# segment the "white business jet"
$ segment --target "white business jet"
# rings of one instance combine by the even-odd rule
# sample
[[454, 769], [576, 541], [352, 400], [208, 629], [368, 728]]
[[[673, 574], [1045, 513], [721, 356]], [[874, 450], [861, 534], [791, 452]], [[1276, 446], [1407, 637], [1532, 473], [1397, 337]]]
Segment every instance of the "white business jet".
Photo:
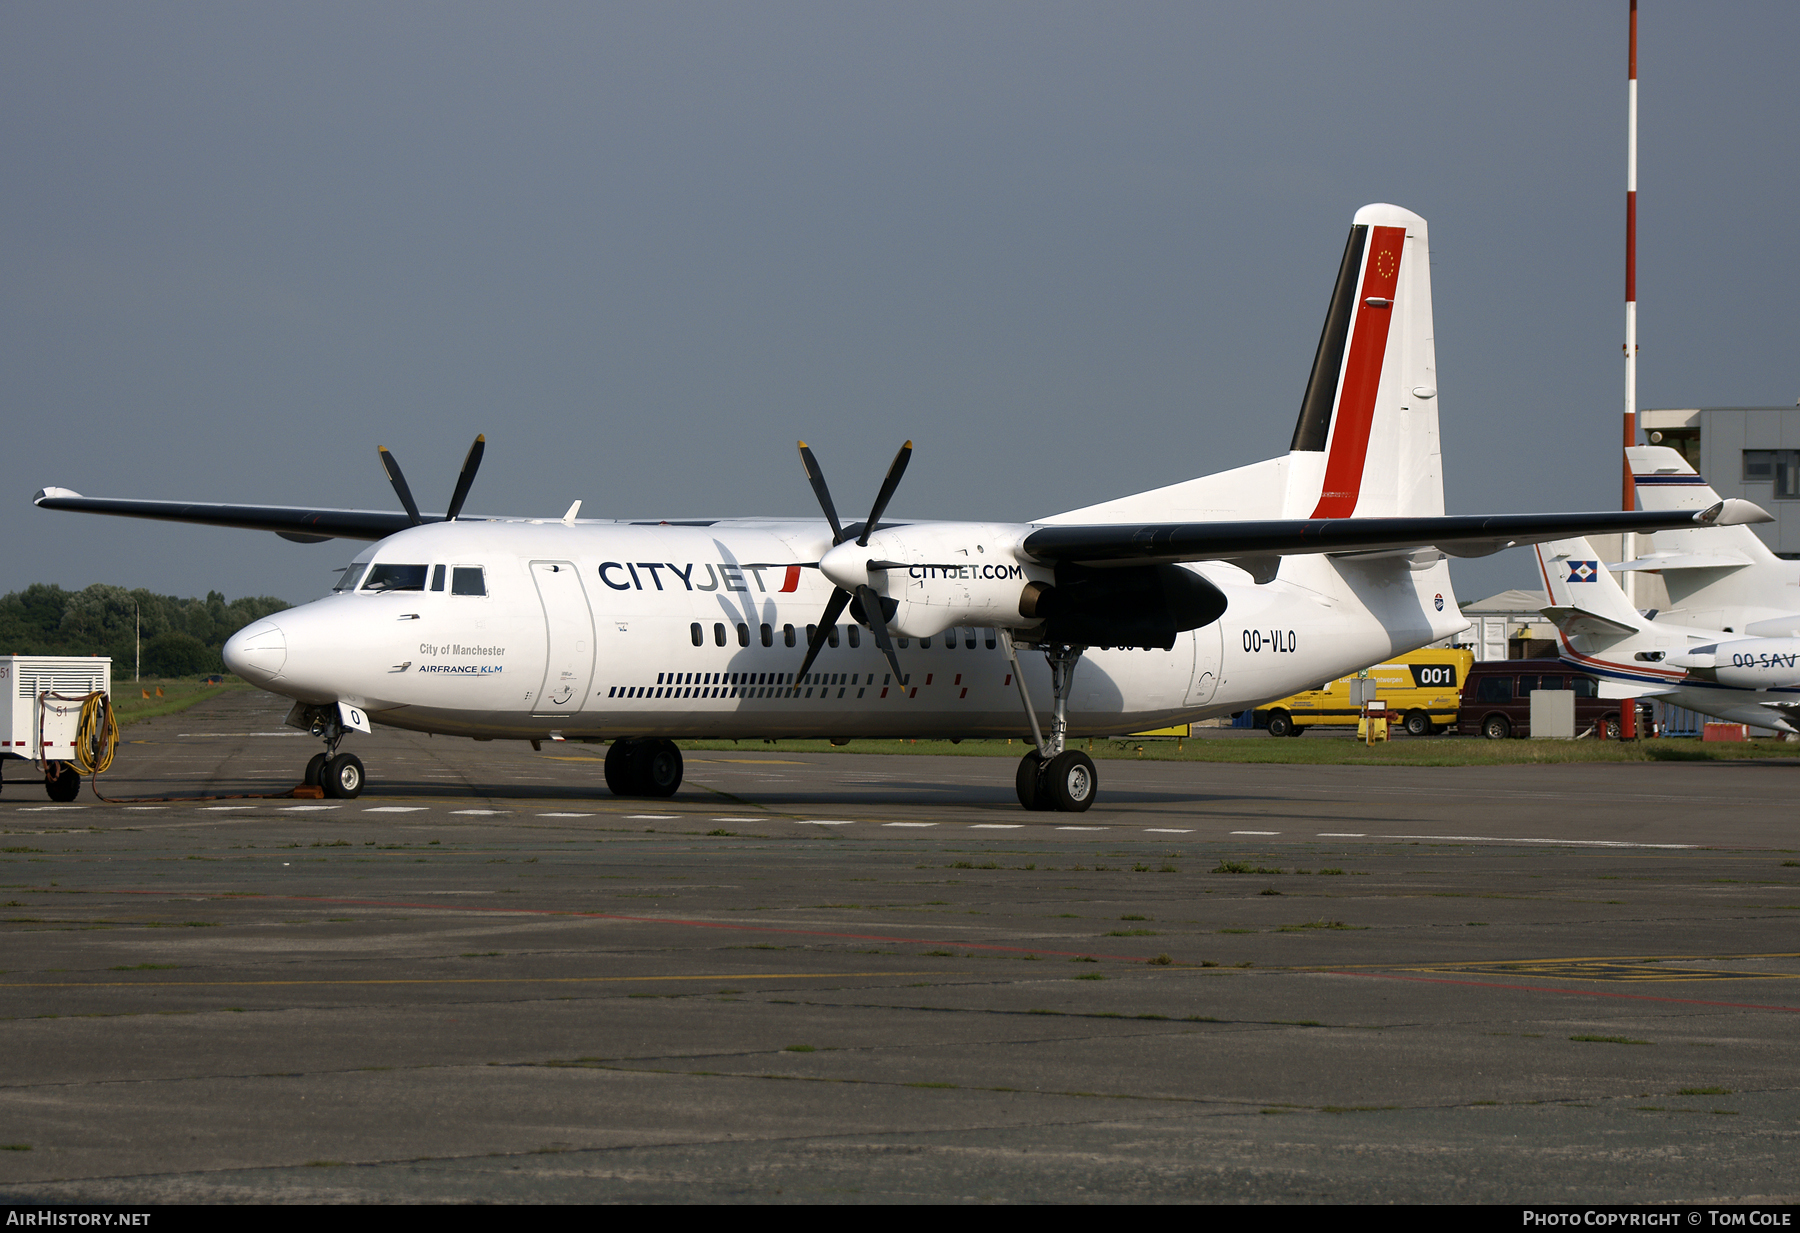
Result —
[[1600, 696], [1621, 699], [1655, 697], [1700, 713], [1729, 721], [1793, 732], [1800, 717], [1800, 635], [1745, 636], [1755, 629], [1737, 631], [1654, 620], [1635, 610], [1585, 537], [1540, 544], [1535, 551], [1551, 603], [1542, 612], [1557, 624], [1562, 661], [1598, 678]]
[[[1016, 779], [1026, 809], [1086, 810], [1096, 798], [1095, 765], [1069, 742], [1240, 711], [1464, 630], [1445, 561], [1572, 534], [1732, 523], [1761, 513], [1741, 501], [1697, 511], [1444, 517], [1427, 232], [1424, 219], [1392, 205], [1369, 205], [1354, 216], [1289, 452], [1267, 461], [1026, 523], [883, 520], [912, 450], [900, 449], [865, 520], [843, 524], [810, 449], [799, 452], [826, 518], [622, 521], [564, 518], [477, 518], [460, 514], [484, 446], [471, 448], [445, 516], [421, 515], [390, 453], [380, 453], [404, 514], [90, 498], [59, 488], [38, 493], [40, 507], [259, 529], [308, 543], [335, 537], [376, 541], [345, 570], [332, 595], [244, 628], [223, 649], [232, 671], [295, 702], [288, 720], [325, 741], [305, 774], [337, 798], [361, 792], [365, 768], [339, 742], [373, 724], [475, 738], [608, 742], [606, 781], [620, 795], [670, 796], [681, 785], [680, 738], [1032, 737]], [[1020, 662], [1018, 645], [1042, 653], [1042, 665]]]

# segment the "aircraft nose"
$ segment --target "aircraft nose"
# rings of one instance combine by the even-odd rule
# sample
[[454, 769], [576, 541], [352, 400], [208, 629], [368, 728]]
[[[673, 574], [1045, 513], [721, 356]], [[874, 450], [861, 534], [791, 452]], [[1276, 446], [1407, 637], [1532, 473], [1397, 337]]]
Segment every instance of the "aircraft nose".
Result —
[[263, 685], [273, 681], [279, 675], [287, 657], [287, 643], [282, 629], [272, 621], [261, 621], [244, 628], [227, 640], [222, 650], [223, 660], [232, 672], [254, 684]]

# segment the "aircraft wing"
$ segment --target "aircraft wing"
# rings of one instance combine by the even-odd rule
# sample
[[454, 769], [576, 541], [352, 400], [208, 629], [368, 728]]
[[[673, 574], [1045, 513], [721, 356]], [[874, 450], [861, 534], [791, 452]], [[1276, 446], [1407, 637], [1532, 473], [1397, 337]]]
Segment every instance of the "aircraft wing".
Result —
[[[86, 497], [69, 489], [49, 488], [38, 491], [33, 503], [44, 508], [267, 531], [297, 542], [320, 542], [333, 538], [375, 541], [414, 525], [408, 515], [402, 512], [202, 503]], [[422, 515], [422, 521], [440, 521], [438, 516]]]
[[1366, 555], [1433, 547], [1453, 557], [1480, 557], [1512, 547], [1583, 535], [1666, 530], [1772, 521], [1772, 517], [1750, 501], [1724, 500], [1703, 510], [1623, 511], [1505, 515], [1265, 520], [1161, 524], [1049, 525], [1030, 531], [1021, 544], [1024, 553], [1044, 563], [1070, 563], [1099, 567], [1312, 554]]

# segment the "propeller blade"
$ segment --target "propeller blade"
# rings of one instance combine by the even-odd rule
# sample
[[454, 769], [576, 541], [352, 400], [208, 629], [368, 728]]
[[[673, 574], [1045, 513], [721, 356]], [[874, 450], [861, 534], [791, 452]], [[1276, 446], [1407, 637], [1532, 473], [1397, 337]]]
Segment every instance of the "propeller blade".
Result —
[[808, 651], [796, 677], [796, 683], [802, 683], [828, 639], [828, 631], [836, 622], [851, 598], [850, 593], [841, 588], [835, 588], [809, 642]]
[[869, 516], [856, 542], [859, 547], [867, 547], [870, 536], [896, 490], [909, 462], [914, 447], [909, 439], [897, 453], [883, 482]]
[[485, 451], [485, 434], [479, 434], [466, 455], [446, 515], [446, 521], [455, 521], [460, 513], [469, 492]]
[[904, 679], [888, 629], [880, 597], [871, 586], [864, 584], [856, 588], [856, 595], [878, 647], [890, 662], [896, 683], [903, 683]]
[[797, 444], [807, 477], [821, 505], [833, 532], [833, 546], [841, 544], [845, 537], [836, 511], [820, 468], [812, 452], [805, 442], [801, 441]]
[[379, 455], [385, 474], [395, 490], [412, 525], [416, 526], [422, 524], [422, 518], [405, 479], [397, 462], [389, 450], [384, 446], [379, 446]]

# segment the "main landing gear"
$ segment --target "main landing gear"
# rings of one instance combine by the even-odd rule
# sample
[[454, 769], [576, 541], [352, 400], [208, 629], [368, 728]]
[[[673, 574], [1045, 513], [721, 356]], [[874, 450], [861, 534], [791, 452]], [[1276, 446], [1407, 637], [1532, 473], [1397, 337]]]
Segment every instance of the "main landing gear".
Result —
[[1094, 762], [1083, 751], [1065, 749], [1067, 733], [1067, 706], [1076, 666], [1085, 647], [1063, 645], [1044, 648], [1051, 670], [1054, 703], [1051, 730], [1047, 739], [1039, 729], [1036, 715], [1026, 691], [1011, 638], [1003, 629], [1001, 634], [1037, 746], [1021, 760], [1015, 780], [1018, 799], [1030, 811], [1085, 812], [1097, 797], [1098, 778]]
[[681, 752], [674, 742], [659, 738], [622, 738], [612, 742], [605, 758], [605, 777], [609, 788], [615, 795], [623, 797], [672, 797], [682, 782], [684, 768]]
[[336, 799], [353, 799], [361, 795], [366, 782], [364, 766], [354, 754], [338, 752], [338, 745], [346, 734], [334, 711], [318, 707], [311, 716], [309, 733], [325, 742], [326, 750], [315, 755], [306, 766], [303, 784], [320, 787], [326, 797]]

